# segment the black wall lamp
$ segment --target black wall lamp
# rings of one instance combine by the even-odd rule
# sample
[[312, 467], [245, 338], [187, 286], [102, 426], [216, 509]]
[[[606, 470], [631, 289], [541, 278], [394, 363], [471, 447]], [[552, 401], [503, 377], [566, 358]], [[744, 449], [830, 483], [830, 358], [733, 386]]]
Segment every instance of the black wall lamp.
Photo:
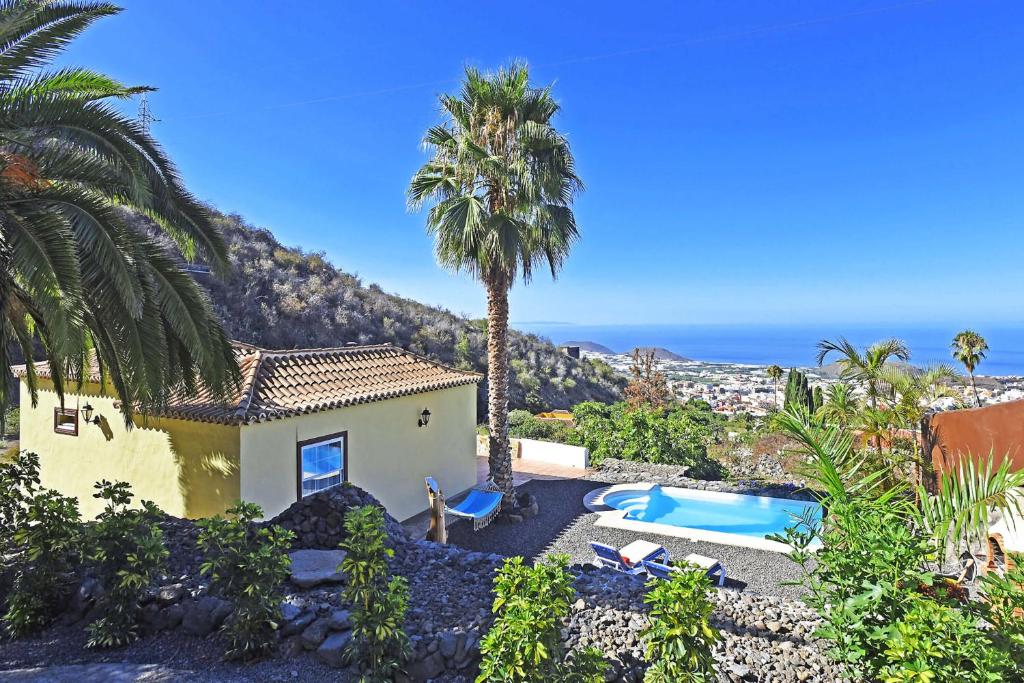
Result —
[[418, 427], [425, 427], [429, 422], [431, 416], [431, 412], [427, 409], [424, 409], [421, 413], [418, 422]]
[[94, 408], [88, 403], [81, 408], [83, 418], [85, 422], [96, 425], [100, 425], [100, 420], [99, 416], [93, 416]]

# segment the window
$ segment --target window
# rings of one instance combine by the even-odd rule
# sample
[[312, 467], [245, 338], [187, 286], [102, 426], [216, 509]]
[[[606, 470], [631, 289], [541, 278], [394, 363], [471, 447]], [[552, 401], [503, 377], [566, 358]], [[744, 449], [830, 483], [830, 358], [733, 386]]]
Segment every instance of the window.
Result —
[[336, 486], [347, 480], [347, 433], [345, 432], [298, 443], [297, 447], [298, 475], [298, 494], [299, 498]]
[[78, 411], [75, 409], [62, 409], [57, 406], [54, 410], [54, 431], [57, 433], [78, 436]]

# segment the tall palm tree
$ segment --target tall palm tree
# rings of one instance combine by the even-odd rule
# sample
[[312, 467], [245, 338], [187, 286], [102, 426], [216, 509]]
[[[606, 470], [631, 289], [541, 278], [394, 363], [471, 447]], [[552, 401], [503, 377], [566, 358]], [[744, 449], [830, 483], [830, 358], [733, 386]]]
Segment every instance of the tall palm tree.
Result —
[[978, 408], [982, 405], [975, 381], [974, 371], [986, 355], [989, 348], [985, 339], [975, 331], [969, 330], [963, 330], [954, 337], [951, 346], [953, 357], [962, 364], [968, 372], [972, 388]]
[[[178, 261], [135, 221], [127, 220], [125, 209], [149, 217], [156, 231], [172, 239], [187, 260], [199, 257], [225, 270], [226, 246], [203, 208], [184, 188], [172, 163], [139, 123], [120, 114], [111, 102], [150, 88], [129, 88], [100, 73], [78, 68], [46, 70], [47, 63], [95, 20], [121, 11], [107, 3], [9, 0], [0, 3], [0, 368], [0, 409], [6, 408], [12, 379], [8, 370], [14, 345], [31, 361], [39, 344], [46, 355], [56, 392], [62, 398], [67, 379], [83, 380], [85, 365], [95, 356], [104, 378], [118, 392], [126, 422], [135, 410], [146, 412], [161, 407], [175, 391], [193, 392], [202, 382], [217, 396], [227, 395], [238, 374], [229, 343], [201, 289], [178, 267]], [[26, 379], [35, 403], [37, 381], [30, 362]]]
[[783, 369], [778, 365], [771, 365], [766, 370], [768, 377], [772, 379], [774, 390], [774, 403], [777, 410], [778, 407], [778, 382], [783, 373]]
[[466, 271], [481, 281], [487, 293], [489, 449], [490, 476], [506, 495], [506, 503], [514, 502], [507, 419], [508, 389], [508, 292], [518, 277], [529, 282], [535, 268], [546, 264], [554, 278], [579, 235], [571, 205], [581, 186], [567, 139], [551, 125], [560, 108], [548, 88], [531, 87], [527, 66], [517, 64], [490, 74], [468, 67], [459, 94], [439, 97], [445, 120], [427, 131], [423, 143], [433, 157], [415, 173], [408, 189], [409, 204], [416, 209], [430, 203], [426, 228], [434, 238], [438, 263], [452, 271]]

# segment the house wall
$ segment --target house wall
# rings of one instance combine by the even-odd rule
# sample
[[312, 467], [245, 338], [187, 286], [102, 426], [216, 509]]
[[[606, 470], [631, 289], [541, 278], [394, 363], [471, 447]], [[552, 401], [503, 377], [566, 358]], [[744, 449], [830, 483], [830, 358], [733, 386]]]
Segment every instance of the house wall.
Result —
[[924, 426], [924, 439], [936, 470], [940, 472], [955, 469], [963, 458], [970, 457], [976, 461], [986, 461], [991, 453], [996, 467], [1008, 458], [1011, 462], [1013, 471], [1024, 469], [1024, 400], [1001, 403], [977, 408], [935, 413], [928, 418]]
[[[244, 500], [260, 504], [268, 518], [298, 500], [296, 443], [347, 430], [348, 442], [348, 480], [376, 496], [393, 516], [401, 521], [427, 508], [424, 477], [435, 476], [450, 497], [476, 484], [475, 437], [476, 413], [476, 386], [469, 385], [244, 426], [241, 430], [241, 493]], [[417, 427], [418, 417], [425, 407], [432, 413], [427, 427]]]
[[81, 393], [65, 395], [65, 408], [75, 408], [90, 403], [101, 420], [100, 425], [86, 424], [79, 414], [78, 436], [54, 433], [53, 412], [60, 402], [49, 381], [40, 379], [38, 405], [33, 409], [25, 382], [21, 382], [20, 448], [40, 455], [41, 484], [78, 499], [83, 518], [92, 518], [103, 509], [101, 502], [93, 497], [95, 483], [101, 479], [130, 482], [136, 500], [151, 500], [170, 515], [194, 518], [222, 512], [239, 498], [239, 427], [160, 418], [136, 419], [131, 429], [126, 426], [111, 393], [101, 395], [97, 384], [86, 385]]

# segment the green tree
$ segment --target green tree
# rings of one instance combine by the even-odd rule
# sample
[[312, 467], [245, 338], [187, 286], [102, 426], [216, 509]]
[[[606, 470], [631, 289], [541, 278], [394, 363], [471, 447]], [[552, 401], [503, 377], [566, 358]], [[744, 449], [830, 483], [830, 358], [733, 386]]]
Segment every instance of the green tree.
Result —
[[975, 331], [965, 330], [957, 334], [952, 341], [951, 348], [953, 357], [962, 364], [968, 372], [972, 388], [978, 408], [982, 405], [976, 386], [974, 371], [986, 355], [989, 348], [985, 339]]
[[546, 264], [554, 277], [579, 236], [571, 204], [581, 186], [567, 139], [551, 125], [560, 108], [548, 88], [531, 87], [527, 66], [519, 64], [488, 74], [467, 67], [460, 94], [439, 97], [445, 120], [427, 131], [423, 142], [434, 156], [415, 173], [407, 193], [413, 208], [431, 204], [427, 219], [427, 230], [434, 236], [437, 259], [442, 266], [455, 271], [467, 271], [484, 284], [488, 303], [487, 320], [489, 451], [490, 475], [511, 502], [513, 489], [507, 418], [509, 373], [508, 368], [508, 293], [518, 277], [528, 282], [536, 268]]
[[[840, 374], [842, 379], [860, 384], [865, 387], [871, 409], [877, 411], [879, 398], [885, 386], [882, 376], [886, 366], [894, 360], [909, 361], [910, 351], [902, 341], [892, 338], [874, 343], [862, 351], [858, 349], [845, 338], [841, 337], [837, 341], [821, 340], [818, 344], [817, 364], [821, 366], [830, 354], [838, 354], [838, 363], [841, 369]], [[876, 448], [881, 448], [880, 437], [876, 437]]]
[[825, 423], [837, 425], [841, 427], [847, 427], [856, 421], [860, 410], [860, 406], [851, 386], [844, 382], [839, 382], [828, 387], [823, 404], [815, 415]]
[[773, 381], [774, 393], [774, 403], [776, 408], [778, 408], [778, 383], [782, 376], [784, 370], [778, 365], [771, 365], [766, 370], [768, 377]]
[[[0, 4], [0, 412], [6, 412], [12, 379], [9, 369], [13, 347], [32, 360], [38, 340], [48, 359], [56, 393], [62, 397], [67, 378], [79, 377], [94, 352], [102, 372], [119, 394], [126, 422], [135, 410], [158, 409], [176, 387], [193, 392], [200, 380], [219, 397], [228, 394], [238, 375], [231, 347], [203, 293], [158, 239], [171, 240], [187, 260], [199, 258], [226, 270], [226, 251], [221, 234], [212, 225], [206, 210], [183, 187], [176, 169], [142, 124], [120, 114], [111, 103], [151, 88], [126, 86], [100, 73], [83, 68], [44, 69], [53, 57], [96, 20], [120, 11], [107, 3], [15, 0]], [[124, 208], [150, 218], [159, 239], [144, 231], [140, 221], [126, 220]], [[37, 380], [30, 362], [26, 380], [35, 404]]]

